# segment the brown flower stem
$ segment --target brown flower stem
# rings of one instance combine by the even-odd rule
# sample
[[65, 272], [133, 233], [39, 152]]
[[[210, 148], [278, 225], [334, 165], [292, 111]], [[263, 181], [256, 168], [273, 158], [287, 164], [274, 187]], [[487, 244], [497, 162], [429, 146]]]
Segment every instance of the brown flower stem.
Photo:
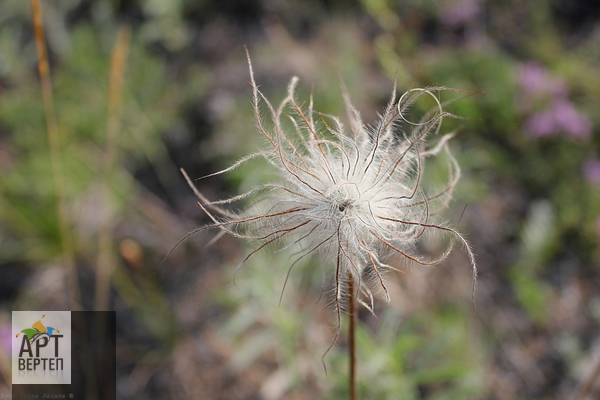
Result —
[[351, 274], [348, 274], [348, 289], [349, 293], [348, 304], [348, 310], [350, 319], [348, 329], [348, 341], [349, 363], [349, 375], [350, 397], [351, 400], [357, 400], [358, 398], [357, 394], [356, 369], [356, 349], [355, 338], [357, 314], [355, 284], [354, 280]]

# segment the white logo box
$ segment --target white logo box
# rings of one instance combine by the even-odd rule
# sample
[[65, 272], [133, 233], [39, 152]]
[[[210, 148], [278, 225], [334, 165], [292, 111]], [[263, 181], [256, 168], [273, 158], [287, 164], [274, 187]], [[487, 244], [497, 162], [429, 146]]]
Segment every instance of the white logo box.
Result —
[[71, 322], [71, 311], [12, 311], [12, 384], [71, 384], [71, 343], [72, 339]]

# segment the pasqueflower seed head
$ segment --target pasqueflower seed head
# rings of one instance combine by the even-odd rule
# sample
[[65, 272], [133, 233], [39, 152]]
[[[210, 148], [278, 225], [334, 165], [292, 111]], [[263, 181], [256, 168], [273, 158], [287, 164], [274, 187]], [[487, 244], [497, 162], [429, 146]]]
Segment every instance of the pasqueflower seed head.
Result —
[[[389, 302], [389, 295], [385, 277], [387, 271], [393, 268], [386, 263], [394, 256], [401, 256], [413, 263], [429, 266], [440, 263], [447, 257], [456, 241], [462, 242], [470, 259], [475, 285], [476, 269], [474, 256], [466, 240], [457, 230], [439, 221], [438, 211], [447, 205], [460, 174], [460, 169], [448, 146], [452, 134], [443, 135], [432, 147], [426, 141], [437, 134], [445, 117], [460, 118], [445, 111], [434, 93], [445, 91], [464, 92], [443, 87], [413, 88], [397, 99], [395, 85], [386, 108], [373, 126], [366, 126], [341, 85], [349, 123], [346, 127], [338, 117], [317, 113], [313, 108], [312, 93], [305, 109], [297, 102], [295, 92], [298, 81], [294, 76], [289, 84], [286, 97], [276, 106], [270, 103], [256, 85], [251, 61], [248, 55], [255, 118], [259, 131], [266, 140], [266, 149], [244, 157], [231, 167], [210, 176], [230, 171], [255, 158], [263, 158], [279, 173], [279, 180], [255, 188], [246, 193], [225, 200], [209, 201], [188, 181], [199, 199], [199, 205], [213, 221], [213, 226], [232, 236], [252, 241], [256, 247], [240, 265], [269, 244], [298, 245], [300, 249], [290, 267], [306, 256], [319, 253], [335, 267], [333, 287], [338, 316], [349, 278], [360, 292], [359, 301], [373, 311], [373, 289], [380, 290]], [[425, 160], [443, 152], [447, 155], [449, 175], [447, 185], [435, 193], [425, 193], [422, 184]], [[446, 251], [432, 259], [426, 259], [416, 251], [418, 242], [429, 237], [428, 233], [446, 234], [451, 237]], [[409, 121], [405, 116], [411, 106], [420, 96], [432, 96], [437, 106], [418, 121]], [[240, 213], [229, 211], [224, 206], [243, 199], [251, 200], [252, 206]], [[260, 105], [266, 106], [266, 117], [261, 114]]]

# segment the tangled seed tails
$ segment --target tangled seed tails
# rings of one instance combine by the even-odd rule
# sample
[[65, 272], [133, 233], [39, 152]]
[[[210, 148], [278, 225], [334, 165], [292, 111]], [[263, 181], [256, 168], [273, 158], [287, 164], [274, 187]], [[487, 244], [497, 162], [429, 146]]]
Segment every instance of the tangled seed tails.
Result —
[[[475, 286], [476, 268], [474, 255], [464, 237], [453, 228], [439, 221], [438, 211], [447, 206], [460, 175], [460, 169], [447, 144], [453, 134], [444, 135], [431, 146], [427, 142], [439, 132], [444, 118], [461, 118], [445, 111], [434, 92], [446, 91], [463, 92], [442, 87], [412, 88], [397, 99], [395, 87], [384, 111], [373, 126], [364, 125], [360, 115], [352, 105], [342, 84], [342, 90], [349, 122], [349, 130], [337, 116], [319, 114], [313, 110], [312, 93], [306, 110], [296, 100], [297, 77], [291, 78], [286, 97], [276, 106], [272, 105], [256, 85], [251, 60], [248, 56], [255, 119], [259, 131], [266, 140], [266, 149], [245, 157], [231, 167], [212, 175], [228, 172], [255, 158], [262, 158], [278, 171], [280, 180], [253, 189], [230, 199], [211, 202], [195, 189], [200, 206], [213, 222], [213, 226], [230, 235], [253, 242], [255, 247], [240, 265], [259, 251], [272, 244], [284, 246], [299, 245], [289, 269], [307, 256], [320, 253], [328, 263], [335, 264], [333, 298], [339, 321], [350, 276], [361, 295], [358, 301], [372, 312], [375, 293], [380, 292], [387, 302], [390, 298], [386, 282], [387, 272], [395, 269], [386, 263], [392, 256], [400, 256], [417, 265], [432, 266], [446, 260], [457, 240], [464, 246], [471, 263]], [[423, 175], [426, 159], [445, 153], [448, 164], [448, 182], [439, 192], [426, 193], [422, 186]], [[436, 257], [424, 258], [416, 250], [416, 244], [430, 233], [448, 235], [451, 239], [446, 249]], [[410, 107], [422, 96], [432, 96], [437, 106], [417, 121], [410, 121], [406, 116]], [[248, 200], [253, 205], [238, 214], [222, 207], [238, 200]]]

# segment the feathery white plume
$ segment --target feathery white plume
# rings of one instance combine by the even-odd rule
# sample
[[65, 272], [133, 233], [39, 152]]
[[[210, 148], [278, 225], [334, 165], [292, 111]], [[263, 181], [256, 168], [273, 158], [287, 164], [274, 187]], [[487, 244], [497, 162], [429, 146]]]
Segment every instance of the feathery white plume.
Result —
[[[255, 116], [260, 133], [266, 138], [267, 148], [263, 151], [247, 156], [218, 174], [230, 171], [253, 158], [262, 157], [279, 171], [280, 182], [266, 184], [227, 200], [210, 201], [195, 189], [186, 175], [188, 182], [198, 197], [200, 206], [222, 232], [258, 243], [242, 263], [269, 244], [299, 245], [300, 249], [291, 265], [307, 256], [319, 252], [335, 266], [335, 302], [338, 316], [349, 278], [362, 294], [358, 299], [367, 309], [373, 310], [373, 288], [379, 288], [390, 301], [384, 273], [393, 268], [385, 263], [394, 255], [400, 255], [414, 263], [429, 266], [440, 263], [448, 256], [456, 239], [464, 245], [472, 266], [474, 288], [477, 269], [473, 253], [464, 237], [453, 228], [436, 221], [435, 214], [448, 203], [460, 174], [459, 166], [446, 145], [452, 134], [440, 137], [435, 146], [427, 146], [426, 141], [438, 132], [444, 117], [461, 118], [445, 111], [433, 92], [446, 91], [463, 92], [442, 87], [409, 90], [397, 100], [395, 86], [387, 106], [377, 122], [371, 127], [364, 125], [357, 110], [352, 106], [342, 84], [342, 89], [350, 126], [344, 126], [339, 118], [318, 113], [313, 110], [312, 93], [307, 110], [301, 107], [294, 96], [298, 80], [295, 76], [289, 84], [286, 96], [276, 108], [266, 98], [255, 83], [251, 61], [248, 55]], [[421, 186], [425, 160], [444, 151], [448, 162], [449, 177], [446, 187], [433, 194], [425, 194]], [[447, 250], [434, 259], [425, 259], [416, 252], [416, 245], [430, 231], [451, 235]], [[438, 106], [425, 115], [421, 121], [409, 122], [404, 116], [411, 105], [422, 95], [433, 96]], [[249, 197], [257, 200], [244, 213], [234, 213], [221, 207], [226, 204]], [[262, 118], [259, 108], [262, 103], [266, 107], [268, 118]]]

